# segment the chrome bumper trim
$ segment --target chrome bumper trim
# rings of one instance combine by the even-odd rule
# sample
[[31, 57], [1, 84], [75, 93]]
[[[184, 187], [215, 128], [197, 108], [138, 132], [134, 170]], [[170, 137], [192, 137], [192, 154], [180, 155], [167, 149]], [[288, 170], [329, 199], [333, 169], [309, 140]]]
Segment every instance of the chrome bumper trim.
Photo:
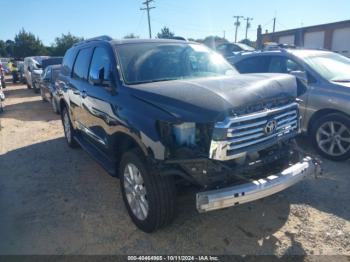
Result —
[[292, 186], [297, 183], [305, 177], [317, 172], [317, 168], [313, 161], [310, 157], [306, 157], [303, 161], [299, 162], [277, 174], [270, 176], [266, 178], [253, 181], [252, 182], [236, 186], [215, 190], [197, 193], [196, 198], [196, 202], [197, 210], [201, 213], [238, 205], [250, 202], [272, 195]]

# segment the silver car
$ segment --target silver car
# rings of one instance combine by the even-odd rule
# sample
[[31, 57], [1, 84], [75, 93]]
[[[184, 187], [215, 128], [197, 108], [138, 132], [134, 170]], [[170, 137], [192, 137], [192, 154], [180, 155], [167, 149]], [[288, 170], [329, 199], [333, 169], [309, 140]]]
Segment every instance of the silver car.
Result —
[[274, 51], [257, 52], [242, 54], [232, 58], [230, 62], [237, 68], [240, 73], [286, 73], [294, 75], [305, 83], [307, 87], [307, 92], [300, 96], [301, 101], [302, 127], [303, 131], [309, 134], [313, 144], [320, 154], [332, 160], [340, 161], [350, 158], [350, 59], [336, 53], [320, 50], [290, 49], [283, 49]]

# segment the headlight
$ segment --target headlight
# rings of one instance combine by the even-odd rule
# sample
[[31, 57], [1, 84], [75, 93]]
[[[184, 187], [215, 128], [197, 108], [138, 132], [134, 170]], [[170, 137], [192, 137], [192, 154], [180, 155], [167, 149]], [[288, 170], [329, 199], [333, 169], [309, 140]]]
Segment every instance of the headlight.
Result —
[[173, 131], [177, 145], [182, 146], [194, 146], [196, 142], [196, 124], [194, 123], [184, 123], [177, 125], [173, 125]]

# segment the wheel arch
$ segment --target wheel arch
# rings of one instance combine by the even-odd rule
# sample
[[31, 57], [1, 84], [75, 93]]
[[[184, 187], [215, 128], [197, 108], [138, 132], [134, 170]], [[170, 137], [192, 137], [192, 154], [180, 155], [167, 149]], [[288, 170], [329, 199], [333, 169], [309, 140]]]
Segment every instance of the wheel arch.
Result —
[[337, 113], [347, 117], [350, 118], [350, 115], [342, 111], [334, 109], [327, 108], [316, 111], [313, 115], [312, 115], [308, 123], [307, 132], [309, 134], [310, 134], [312, 127], [315, 122], [322, 117], [327, 116], [325, 115], [333, 114]]
[[148, 157], [149, 157], [151, 153], [137, 136], [129, 133], [127, 132], [121, 131], [119, 132], [114, 134], [113, 137], [113, 144], [112, 146], [117, 169], [119, 168], [119, 164], [122, 158], [122, 155], [126, 152], [132, 149], [138, 148], [143, 153], [143, 157], [147, 158]]

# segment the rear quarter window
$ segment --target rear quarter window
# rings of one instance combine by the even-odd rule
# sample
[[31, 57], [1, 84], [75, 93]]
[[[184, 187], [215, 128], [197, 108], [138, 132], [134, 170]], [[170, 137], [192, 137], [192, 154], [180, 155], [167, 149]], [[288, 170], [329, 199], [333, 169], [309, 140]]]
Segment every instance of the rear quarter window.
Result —
[[75, 58], [75, 53], [74, 49], [70, 49], [68, 50], [67, 50], [63, 59], [62, 66], [62, 73], [65, 75], [70, 75], [72, 70]]

